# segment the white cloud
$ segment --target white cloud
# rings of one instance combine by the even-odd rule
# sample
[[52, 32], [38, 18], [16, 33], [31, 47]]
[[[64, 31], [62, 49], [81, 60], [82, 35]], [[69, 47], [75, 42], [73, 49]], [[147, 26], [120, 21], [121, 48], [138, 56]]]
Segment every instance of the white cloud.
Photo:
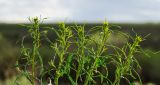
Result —
[[139, 22], [156, 21], [160, 21], [160, 10], [159, 12], [160, 4], [160, 0], [98, 0], [100, 1], [94, 0], [0, 0], [0, 21], [23, 21], [27, 20], [26, 18], [30, 16], [37, 16], [41, 15], [43, 17], [49, 17], [50, 20], [47, 21], [51, 21], [63, 20], [67, 19], [69, 21], [76, 21], [81, 22], [86, 21], [90, 21], [94, 22], [104, 20], [106, 17], [108, 21], [119, 22]]
[[70, 14], [70, 10], [66, 8], [63, 7], [58, 1], [59, 0], [8, 0], [4, 1], [0, 0], [0, 20], [3, 21], [7, 21], [5, 22], [10, 21], [8, 22], [17, 21], [24, 21], [27, 17], [31, 16], [31, 17], [35, 16], [39, 16], [41, 15], [43, 17], [49, 17], [53, 19], [57, 19], [58, 17], [61, 18], [65, 18], [71, 16]]

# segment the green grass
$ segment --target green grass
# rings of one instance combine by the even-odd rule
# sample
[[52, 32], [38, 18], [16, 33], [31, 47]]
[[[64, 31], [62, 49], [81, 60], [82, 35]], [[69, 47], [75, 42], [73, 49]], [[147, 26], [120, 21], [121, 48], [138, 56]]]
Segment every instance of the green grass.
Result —
[[[49, 75], [46, 77], [49, 77], [55, 85], [59, 85], [59, 81], [63, 78], [67, 79], [69, 84], [76, 85], [80, 84], [88, 85], [99, 84], [116, 85], [120, 85], [123, 78], [128, 84], [132, 84], [134, 79], [138, 79], [141, 85], [142, 84], [141, 80], [136, 70], [140, 68], [138, 61], [134, 58], [134, 54], [140, 52], [140, 47], [139, 43], [141, 43], [144, 39], [136, 33], [134, 37], [128, 34], [114, 29], [114, 30], [110, 29], [111, 26], [106, 21], [101, 25], [96, 26], [89, 29], [86, 29], [85, 25], [69, 25], [69, 26], [64, 23], [59, 24], [58, 28], [44, 26], [41, 30], [40, 24], [43, 20], [42, 21], [36, 17], [34, 18], [29, 18], [31, 25], [24, 25], [27, 29], [28, 35], [24, 36], [22, 40], [21, 49], [21, 56], [17, 62], [17, 68], [19, 69], [20, 75], [25, 76], [32, 85], [43, 84], [47, 83], [44, 76]], [[42, 56], [39, 50], [45, 46], [51, 48], [53, 55], [48, 62], [49, 67], [44, 67], [44, 60], [45, 56]], [[115, 34], [122, 36], [127, 40], [121, 44], [123, 46], [117, 46], [108, 40]], [[28, 47], [24, 44], [26, 37], [30, 37], [32, 41], [32, 46]], [[52, 40], [48, 35], [48, 32], [56, 34], [56, 40]], [[111, 74], [110, 69], [108, 65], [112, 64], [115, 68]], [[112, 74], [114, 73], [112, 80], [108, 75]], [[42, 40], [48, 42], [49, 44], [42, 43]], [[19, 62], [22, 61], [23, 63]], [[129, 79], [132, 78], [132, 80]]]

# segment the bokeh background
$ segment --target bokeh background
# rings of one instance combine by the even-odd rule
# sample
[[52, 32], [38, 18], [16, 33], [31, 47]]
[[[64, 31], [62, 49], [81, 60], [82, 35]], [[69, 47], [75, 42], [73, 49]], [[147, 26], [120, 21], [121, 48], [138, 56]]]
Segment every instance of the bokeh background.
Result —
[[[16, 59], [20, 54], [20, 43], [16, 43], [27, 33], [19, 24], [29, 24], [28, 17], [33, 17], [37, 16], [43, 18], [49, 18], [44, 22], [45, 26], [47, 24], [50, 26], [56, 26], [58, 22], [65, 22], [69, 24], [77, 23], [78, 24], [82, 24], [84, 23], [89, 26], [93, 26], [101, 24], [105, 20], [114, 25], [120, 26], [122, 31], [130, 33], [133, 36], [135, 31], [138, 34], [144, 36], [151, 34], [147, 38], [141, 45], [147, 54], [147, 55], [142, 54], [136, 56], [142, 67], [142, 69], [139, 73], [142, 79], [143, 83], [151, 83], [156, 85], [160, 85], [160, 42], [160, 0], [0, 0], [0, 85], [11, 85], [15, 79], [17, 75], [17, 71], [13, 68], [16, 61]], [[25, 78], [22, 77], [23, 85], [27, 82]], [[44, 48], [43, 54], [46, 55], [48, 51]]]

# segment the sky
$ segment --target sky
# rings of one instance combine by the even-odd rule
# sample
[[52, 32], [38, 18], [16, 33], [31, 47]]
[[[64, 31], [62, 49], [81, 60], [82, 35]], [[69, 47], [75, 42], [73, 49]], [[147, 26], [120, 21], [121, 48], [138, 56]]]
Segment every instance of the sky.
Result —
[[109, 21], [110, 22], [126, 22], [130, 23], [135, 22], [160, 22], [160, 0], [0, 0], [0, 22], [3, 23], [23, 23], [28, 22], [28, 17], [34, 17], [36, 16], [44, 18], [49, 18], [45, 21], [50, 23], [55, 22], [65, 21], [66, 22], [101, 22], [105, 20]]

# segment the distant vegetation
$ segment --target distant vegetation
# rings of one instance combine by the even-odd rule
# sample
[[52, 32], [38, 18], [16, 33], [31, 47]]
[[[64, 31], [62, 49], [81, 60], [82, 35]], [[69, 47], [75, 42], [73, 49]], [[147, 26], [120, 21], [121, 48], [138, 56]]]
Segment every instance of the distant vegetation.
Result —
[[[128, 32], [126, 33], [134, 34], [133, 30], [138, 34], [142, 35], [143, 36], [147, 36], [145, 35], [152, 34], [146, 39], [148, 40], [141, 45], [145, 45], [145, 46], [153, 48], [158, 49], [160, 48], [160, 43], [159, 45], [160, 39], [159, 33], [160, 31], [160, 24], [149, 24], [151, 23], [143, 24], [127, 24], [121, 23], [123, 24], [117, 23], [110, 23], [110, 25], [114, 25], [110, 28], [113, 29], [118, 29], [117, 27], [118, 25], [120, 30], [121, 28], [121, 31]], [[15, 24], [0, 24], [0, 33], [12, 43], [14, 43], [23, 36], [27, 33], [25, 28], [24, 30], [21, 25]], [[90, 23], [86, 23], [86, 29], [97, 25], [102, 25], [99, 23], [93, 23], [95, 24]], [[41, 24], [42, 28], [44, 26], [52, 26], [56, 27], [59, 25], [55, 23], [56, 24]], [[69, 25], [73, 25], [71, 22], [70, 24], [66, 24]], [[78, 25], [82, 25], [84, 24], [80, 24]]]

